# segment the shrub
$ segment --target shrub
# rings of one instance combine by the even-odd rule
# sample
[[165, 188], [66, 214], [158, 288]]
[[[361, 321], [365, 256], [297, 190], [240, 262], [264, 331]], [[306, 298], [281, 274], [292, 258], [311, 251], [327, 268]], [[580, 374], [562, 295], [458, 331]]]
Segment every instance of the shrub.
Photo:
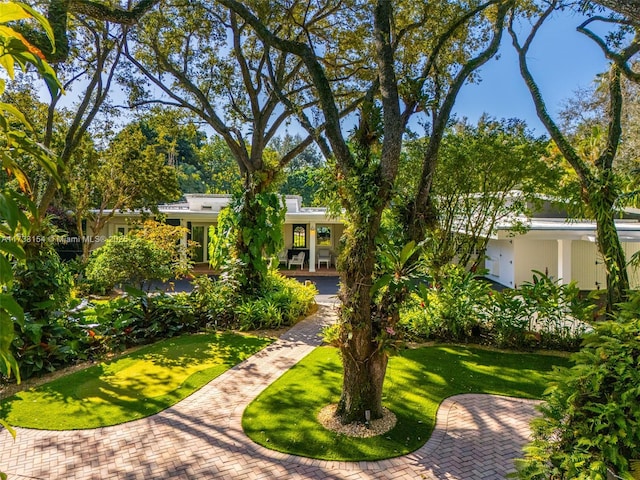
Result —
[[16, 263], [13, 270], [14, 274], [13, 295], [24, 311], [30, 314], [32, 319], [44, 319], [54, 312], [62, 310], [69, 302], [72, 285], [72, 278], [70, 272], [61, 261], [59, 255], [51, 245], [47, 243], [29, 244], [27, 259], [22, 263]]
[[171, 256], [169, 252], [157, 246], [153, 241], [133, 236], [115, 236], [107, 239], [104, 245], [92, 253], [86, 269], [86, 276], [97, 291], [109, 291], [115, 286], [120, 284], [133, 285], [143, 289], [145, 284], [149, 285], [152, 280], [168, 280], [171, 276]]
[[166, 251], [170, 257], [170, 263], [171, 275], [175, 278], [183, 277], [189, 274], [193, 266], [191, 257], [195, 244], [190, 240], [186, 245], [182, 241], [183, 237], [190, 231], [185, 227], [168, 225], [148, 219], [138, 225], [130, 233], [130, 235], [148, 240], [152, 242], [159, 248]]
[[278, 328], [286, 325], [290, 325], [308, 313], [314, 304], [317, 291], [313, 285], [304, 285], [294, 279], [285, 278], [276, 272], [269, 272], [260, 291], [253, 295], [240, 295], [240, 289], [234, 287], [234, 283], [224, 280], [213, 280], [206, 277], [199, 277], [195, 282], [195, 288], [191, 295], [192, 301], [197, 315], [203, 316], [209, 323], [218, 327], [231, 328], [239, 328], [245, 330], [264, 328]]
[[465, 272], [458, 266], [447, 266], [439, 284], [422, 290], [422, 296], [413, 295], [401, 311], [401, 326], [410, 337], [421, 339], [433, 339], [445, 341], [471, 341], [489, 343], [501, 348], [529, 349], [534, 348], [551, 348], [575, 351], [580, 345], [583, 335], [590, 327], [588, 322], [592, 320], [595, 305], [590, 298], [582, 298], [575, 284], [561, 285], [540, 272], [534, 272], [533, 281], [523, 283], [519, 289], [494, 292], [487, 281], [474, 278], [473, 273]]
[[125, 349], [132, 346], [145, 344], [186, 333], [193, 333], [203, 329], [204, 325], [198, 321], [188, 294], [168, 294], [149, 295], [142, 291], [128, 288], [128, 295], [104, 302], [98, 302], [90, 306], [78, 315], [79, 321], [85, 327], [85, 334], [90, 340], [90, 353], [94, 356]]
[[585, 337], [583, 349], [571, 357], [575, 365], [570, 369], [558, 370], [559, 379], [548, 392], [545, 404], [540, 407], [543, 417], [532, 422], [533, 440], [525, 449], [525, 458], [517, 463], [519, 479], [577, 479], [638, 478], [638, 469], [633, 476], [630, 471], [637, 467], [640, 459], [640, 316], [640, 296], [636, 296], [632, 301], [624, 305], [616, 321], [608, 321], [597, 325], [594, 332]]
[[594, 303], [587, 299], [582, 298], [575, 283], [564, 285], [553, 280], [543, 273], [534, 271], [532, 282], [525, 282], [516, 290], [506, 290], [494, 296], [489, 315], [491, 333], [493, 342], [499, 347], [518, 348], [538, 347], [545, 348], [556, 348], [575, 351], [579, 347], [585, 332], [590, 328], [588, 323], [593, 317]]
[[234, 321], [234, 314], [235, 306], [239, 300], [239, 296], [236, 289], [229, 282], [218, 281], [206, 276], [199, 276], [193, 281], [194, 288], [190, 295], [190, 301], [194, 309], [194, 314], [204, 322], [214, 328], [231, 328]]
[[439, 283], [423, 290], [421, 296], [413, 295], [409, 303], [401, 311], [401, 325], [409, 335], [414, 337], [452, 341], [465, 341], [471, 338], [479, 336], [481, 327], [485, 323], [486, 307], [491, 289], [490, 285], [485, 281], [474, 277], [474, 273], [465, 271], [461, 266], [449, 265], [445, 268]]
[[12, 350], [17, 361], [22, 378], [27, 378], [43, 374], [88, 358], [90, 353], [91, 338], [87, 336], [87, 331], [76, 320], [65, 313], [55, 312], [46, 319], [38, 320], [26, 314], [24, 325], [17, 334], [12, 343]]

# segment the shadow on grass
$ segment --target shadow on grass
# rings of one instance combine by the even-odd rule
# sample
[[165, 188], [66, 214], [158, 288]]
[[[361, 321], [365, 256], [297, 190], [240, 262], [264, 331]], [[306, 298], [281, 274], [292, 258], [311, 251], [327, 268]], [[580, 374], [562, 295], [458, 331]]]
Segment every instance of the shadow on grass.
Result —
[[192, 393], [217, 376], [269, 344], [270, 340], [232, 334], [209, 334], [177, 337], [147, 346], [113, 361], [90, 367], [53, 381], [38, 388], [16, 394], [0, 403], [0, 415], [13, 425], [32, 428], [61, 430], [94, 428], [122, 423], [154, 414], [174, 404]]
[[385, 382], [383, 404], [397, 415], [397, 424], [392, 430], [381, 436], [358, 440], [325, 430], [315, 418], [322, 407], [339, 400], [341, 385], [341, 368], [337, 351], [329, 347], [318, 348], [263, 392], [245, 411], [242, 424], [246, 434], [259, 444], [275, 450], [313, 458], [332, 460], [374, 460], [404, 455], [424, 445], [433, 430], [438, 407], [446, 397], [464, 393], [486, 393], [525, 398], [540, 398], [553, 376], [553, 366], [568, 366], [567, 358], [557, 356], [513, 353], [456, 346], [437, 346], [408, 350], [391, 358]]

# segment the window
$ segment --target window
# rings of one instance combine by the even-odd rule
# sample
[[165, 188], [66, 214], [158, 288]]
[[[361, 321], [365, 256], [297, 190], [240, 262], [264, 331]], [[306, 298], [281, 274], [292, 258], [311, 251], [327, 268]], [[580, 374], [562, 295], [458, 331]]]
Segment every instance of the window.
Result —
[[125, 235], [127, 230], [128, 229], [124, 226], [117, 226], [117, 234], [120, 235]]
[[306, 225], [298, 224], [293, 224], [293, 248], [306, 248]]
[[317, 238], [316, 236], [318, 246], [331, 246], [331, 228], [327, 226], [318, 226], [317, 229]]

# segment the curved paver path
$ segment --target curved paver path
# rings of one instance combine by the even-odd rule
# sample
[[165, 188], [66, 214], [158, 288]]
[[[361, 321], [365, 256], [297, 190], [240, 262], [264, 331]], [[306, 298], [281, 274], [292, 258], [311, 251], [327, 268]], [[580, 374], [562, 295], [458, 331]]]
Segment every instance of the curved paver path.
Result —
[[436, 429], [427, 444], [410, 455], [378, 462], [334, 462], [313, 460], [274, 452], [252, 443], [241, 430], [241, 415], [246, 405], [267, 386], [319, 344], [318, 330], [334, 319], [330, 307], [322, 306], [317, 314], [296, 325], [279, 340], [249, 359], [226, 372], [191, 396], [157, 415], [117, 426], [92, 430], [57, 432], [19, 429], [15, 443], [6, 431], [0, 432], [0, 471], [9, 474], [9, 479], [125, 479], [230, 479], [235, 480], [284, 479], [408, 479], [498, 479], [513, 469], [511, 460], [518, 456], [529, 435], [528, 422], [534, 414], [534, 401], [482, 395], [461, 395], [447, 399], [439, 409]]

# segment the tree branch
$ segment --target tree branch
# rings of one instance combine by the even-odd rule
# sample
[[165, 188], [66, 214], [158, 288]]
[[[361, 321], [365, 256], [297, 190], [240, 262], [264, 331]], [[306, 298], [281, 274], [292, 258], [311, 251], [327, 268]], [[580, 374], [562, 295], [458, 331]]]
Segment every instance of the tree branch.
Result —
[[631, 57], [640, 51], [640, 32], [637, 32], [633, 40], [621, 53], [617, 53], [611, 50], [603, 39], [586, 27], [591, 23], [597, 21], [612, 22], [612, 20], [604, 17], [595, 16], [588, 19], [577, 27], [577, 31], [584, 34], [596, 43], [601, 49], [606, 57], [618, 66], [618, 67], [629, 80], [640, 83], [640, 73], [634, 71], [629, 64]]
[[518, 55], [520, 69], [521, 75], [525, 82], [530, 92], [539, 118], [564, 156], [574, 169], [580, 178], [583, 185], [590, 185], [594, 181], [593, 176], [589, 168], [562, 133], [557, 125], [550, 116], [540, 90], [529, 69], [526, 57], [530, 46], [538, 31], [547, 18], [550, 16], [557, 6], [557, 1], [554, 0], [543, 13], [534, 25], [524, 44], [521, 47], [516, 33], [513, 28], [513, 15], [510, 19], [508, 29], [512, 39], [512, 43]]

